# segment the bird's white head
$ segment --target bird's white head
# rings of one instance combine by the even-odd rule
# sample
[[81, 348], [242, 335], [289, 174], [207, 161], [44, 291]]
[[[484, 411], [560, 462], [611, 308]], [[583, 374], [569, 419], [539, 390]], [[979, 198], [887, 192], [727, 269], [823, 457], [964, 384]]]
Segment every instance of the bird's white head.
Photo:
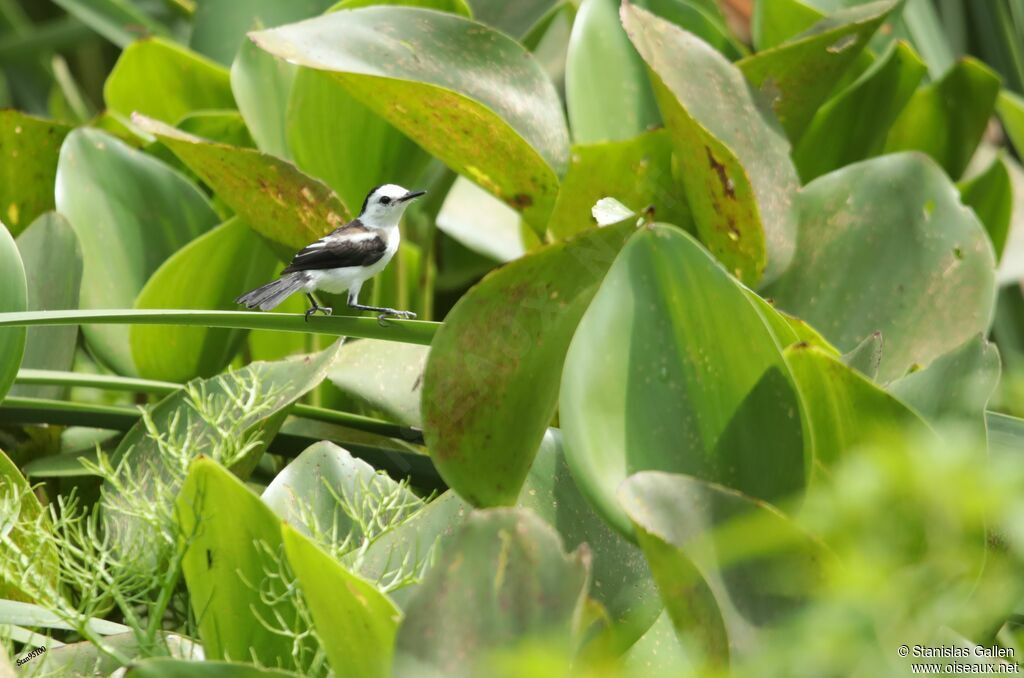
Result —
[[387, 184], [373, 188], [364, 201], [359, 219], [367, 228], [387, 228], [396, 226], [405, 210], [413, 200], [425, 194], [425, 191], [410, 191], [400, 186], [393, 184]]

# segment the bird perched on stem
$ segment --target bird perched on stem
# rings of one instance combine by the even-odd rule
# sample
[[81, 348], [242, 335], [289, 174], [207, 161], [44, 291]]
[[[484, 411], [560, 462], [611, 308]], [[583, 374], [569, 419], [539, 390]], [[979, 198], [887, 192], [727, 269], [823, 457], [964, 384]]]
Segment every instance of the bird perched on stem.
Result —
[[359, 304], [358, 297], [362, 284], [385, 268], [399, 247], [400, 237], [398, 224], [405, 210], [412, 200], [424, 195], [426, 191], [409, 191], [392, 183], [373, 188], [365, 199], [359, 217], [300, 250], [278, 279], [238, 297], [235, 301], [251, 309], [271, 310], [300, 289], [305, 293], [311, 305], [305, 314], [306, 320], [317, 311], [330, 315], [333, 309], [318, 304], [312, 293], [318, 289], [336, 295], [348, 290], [347, 300], [350, 308], [379, 312], [381, 321], [388, 316], [415, 318], [415, 314], [408, 311]]

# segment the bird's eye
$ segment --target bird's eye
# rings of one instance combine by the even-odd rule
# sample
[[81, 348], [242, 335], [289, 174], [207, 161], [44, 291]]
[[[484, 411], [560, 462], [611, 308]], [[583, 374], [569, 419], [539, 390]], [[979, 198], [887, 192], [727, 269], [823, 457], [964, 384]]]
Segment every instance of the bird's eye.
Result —
[[380, 198], [380, 203], [384, 205], [387, 205], [391, 203], [391, 198], [386, 196]]

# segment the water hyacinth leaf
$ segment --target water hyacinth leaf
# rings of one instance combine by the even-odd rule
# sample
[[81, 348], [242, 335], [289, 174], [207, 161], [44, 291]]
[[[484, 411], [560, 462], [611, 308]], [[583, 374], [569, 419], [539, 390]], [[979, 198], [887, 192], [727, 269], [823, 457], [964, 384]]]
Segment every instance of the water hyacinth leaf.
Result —
[[124, 675], [129, 678], [297, 678], [298, 674], [285, 671], [258, 667], [251, 664], [210, 661], [193, 661], [158, 657], [148, 659], [132, 664]]
[[737, 67], [763, 94], [792, 141], [799, 140], [818, 108], [826, 100], [845, 71], [852, 65], [882, 22], [898, 4], [900, 0], [880, 0], [836, 12], [793, 39], [745, 58], [737, 63]]
[[627, 223], [588, 231], [575, 239], [542, 248], [503, 267], [479, 283], [456, 304], [434, 338], [424, 377], [422, 400], [425, 438], [432, 458], [446, 483], [472, 504], [479, 506], [510, 505], [514, 502], [557, 405], [559, 377], [567, 346], [601, 279], [634, 226]]
[[[632, 5], [623, 5], [622, 18], [626, 31], [649, 67], [659, 106], [680, 162], [685, 192], [700, 238], [723, 264], [747, 284], [776, 277], [791, 260], [796, 236], [794, 194], [798, 187], [796, 172], [789, 157], [789, 144], [780, 126], [760, 106], [755, 92], [748, 86], [741, 72], [705, 43], [668, 22]], [[699, 80], [692, 77], [694, 71], [704, 74]]]
[[124, 49], [136, 40], [152, 35], [163, 35], [168, 33], [167, 28], [150, 17], [131, 3], [122, 2], [118, 0], [54, 0], [54, 4], [58, 5], [118, 47]]
[[[270, 278], [277, 264], [275, 255], [246, 223], [236, 217], [200, 236], [176, 252], [154, 272], [135, 300], [135, 308], [235, 309], [234, 299], [240, 294], [261, 284]], [[247, 331], [190, 326], [167, 327], [136, 325], [129, 332], [133, 360], [139, 375], [145, 378], [182, 383], [196, 377], [212, 377], [229, 364], [246, 337]]]
[[[701, 3], [688, 0], [641, 0], [636, 4], [696, 35], [731, 60], [739, 59], [748, 54], [750, 50], [734, 37], [726, 26], [720, 13]], [[712, 7], [717, 11], [717, 6], [712, 3]]]
[[371, 583], [353, 574], [304, 535], [287, 525], [282, 525], [282, 534], [288, 561], [295, 573], [318, 634], [335, 674], [383, 678], [391, 675], [395, 639], [401, 614], [397, 607]]
[[179, 121], [176, 127], [182, 131], [189, 134], [225, 144], [253, 148], [255, 143], [242, 117], [237, 111], [200, 111], [188, 114]]
[[109, 108], [126, 117], [137, 112], [173, 124], [189, 113], [200, 110], [235, 108], [228, 73], [226, 69], [172, 42], [159, 38], [152, 38], [133, 43], [124, 50], [104, 84], [104, 100]]
[[71, 128], [61, 123], [37, 118], [16, 110], [9, 109], [0, 111], [0, 218], [12, 235], [16, 236], [43, 213], [54, 208], [54, 194], [52, 188], [54, 184], [60, 147]]
[[268, 52], [302, 66], [329, 72], [348, 92], [436, 157], [522, 212], [527, 221], [539, 231], [552, 207], [558, 184], [558, 175], [564, 171], [568, 156], [568, 134], [556, 90], [537, 62], [514, 41], [476, 22], [450, 14], [406, 7], [372, 7], [338, 12], [296, 24], [252, 34], [255, 42]]
[[[292, 662], [293, 640], [266, 628], [261, 619], [274, 622], [276, 613], [289, 622], [295, 620], [297, 613], [283, 590], [285, 583], [267, 576], [285, 570], [280, 521], [268, 507], [234, 475], [211, 459], [199, 458], [192, 462], [176, 503], [180, 528], [189, 540], [182, 567], [192, 609], [196, 617], [205, 657], [212, 659], [250, 658], [264, 665], [277, 666]], [[270, 604], [266, 598], [273, 598], [277, 604]]]
[[[70, 134], [62, 146], [56, 179], [56, 202], [58, 211], [66, 217], [77, 234], [81, 246], [84, 265], [80, 303], [83, 309], [132, 307], [138, 293], [152, 274], [170, 255], [217, 223], [219, 219], [206, 198], [197, 187], [160, 161], [133, 149], [104, 132], [82, 127]], [[133, 375], [136, 371], [131, 357], [128, 328], [119, 326], [84, 326], [82, 331], [93, 354], [120, 374]]]
[[[41, 215], [17, 238], [16, 242], [24, 267], [27, 285], [28, 310], [39, 311], [78, 308], [83, 265], [81, 248], [73, 229], [61, 215], [52, 212]], [[35, 327], [28, 329], [21, 368], [60, 370], [70, 370], [74, 360], [78, 334], [77, 326], [47, 328]], [[58, 386], [16, 386], [10, 390], [10, 395], [43, 398], [60, 398], [66, 390]]]
[[876, 378], [884, 349], [884, 338], [880, 332], [876, 332], [866, 337], [863, 341], [842, 357], [843, 364], [859, 372], [868, 379], [872, 380]]
[[939, 163], [952, 178], [959, 179], [980, 142], [993, 111], [1000, 88], [1000, 77], [982, 62], [966, 57], [959, 61], [939, 79], [917, 90], [890, 130], [885, 150], [889, 153], [905, 150], [915, 150], [927, 153]]
[[808, 30], [824, 17], [824, 13], [818, 9], [799, 0], [755, 0], [751, 24], [752, 39], [756, 50], [761, 51], [775, 47]]
[[995, 297], [995, 263], [992, 247], [975, 214], [961, 205], [956, 188], [938, 166], [923, 154], [904, 153], [867, 160], [821, 177], [801, 191], [801, 225], [797, 256], [788, 272], [762, 291], [782, 309], [806, 320], [841, 351], [850, 351], [869, 335], [880, 331], [886, 342], [877, 380], [884, 383], [904, 375], [913, 365], [924, 365], [988, 328]]
[[557, 533], [529, 510], [494, 509], [473, 513], [445, 545], [435, 566], [429, 571], [406, 608], [406, 616], [398, 631], [396, 665], [397, 672], [454, 675], [475, 675], [493, 653], [537, 643], [560, 655], [571, 656], [576, 631], [574, 627], [586, 596], [590, 559], [586, 546], [566, 555]]
[[1006, 159], [1001, 154], [981, 173], [959, 184], [962, 202], [973, 210], [984, 226], [994, 247], [997, 261], [1001, 261], [1010, 231], [1014, 208], [1014, 189]]
[[504, 263], [522, 256], [525, 252], [522, 231], [522, 221], [519, 214], [486, 191], [464, 177], [458, 177], [447, 195], [435, 222], [438, 229], [472, 251], [494, 260]]
[[621, 660], [623, 669], [630, 675], [684, 675], [693, 667], [690, 659], [681, 644], [675, 631], [671, 618], [667, 612], [663, 611], [656, 621], [639, 640], [623, 654]]
[[[6, 228], [0, 228], [0, 310], [7, 312], [18, 312], [27, 310], [28, 298], [26, 275], [16, 243]], [[13, 383], [21, 364], [25, 349], [26, 331], [25, 327], [13, 327], [0, 330], [0, 399], [5, 396]]]
[[[0, 505], [3, 509], [0, 525], [0, 537], [11, 542], [4, 549], [17, 548], [31, 564], [32, 571], [28, 572], [40, 587], [56, 585], [58, 580], [58, 553], [53, 541], [38, 533], [39, 527], [49, 528], [49, 521], [41, 517], [44, 510], [25, 477], [5, 453], [0, 449]], [[13, 601], [32, 602], [31, 596], [14, 582], [0, 576], [0, 598]]]
[[825, 548], [774, 507], [725, 487], [688, 476], [656, 472], [641, 472], [624, 481], [618, 495], [634, 526], [680, 639], [687, 639], [692, 661], [722, 666], [730, 660], [755, 654], [765, 639], [762, 633], [781, 626], [825, 583], [825, 569], [833, 558]]
[[[642, 210], [653, 205], [658, 220], [685, 228], [691, 224], [683, 193], [672, 172], [672, 150], [668, 132], [659, 129], [624, 141], [578, 146], [573, 148], [568, 171], [564, 179], [547, 229], [556, 237], [563, 239], [593, 227], [592, 207], [603, 198], [611, 197], [634, 210]], [[615, 219], [611, 224], [623, 220]]]
[[620, 3], [616, 0], [583, 0], [576, 14], [568, 47], [566, 70], [566, 104], [574, 143], [581, 144], [624, 140], [635, 136], [658, 124], [661, 118], [645, 71], [644, 63], [623, 30], [618, 13]]
[[290, 158], [287, 137], [287, 123], [288, 104], [298, 68], [261, 50], [249, 40], [244, 40], [231, 66], [230, 77], [232, 92], [241, 113], [259, 149], [282, 158]]
[[803, 436], [799, 402], [786, 365], [774, 337], [746, 293], [692, 237], [664, 224], [640, 230], [621, 251], [579, 324], [565, 360], [559, 411], [569, 464], [580, 489], [610, 523], [628, 535], [631, 526], [614, 495], [617, 487], [632, 471], [660, 470], [692, 474], [767, 500], [784, 498], [803, 487], [806, 441]]
[[372, 340], [349, 341], [340, 351], [339, 356], [328, 376], [333, 385], [365, 408], [366, 414], [379, 414], [382, 418], [399, 423], [419, 427], [423, 421], [420, 413], [421, 385], [429, 351], [428, 347], [411, 344], [402, 344]]
[[558, 0], [524, 0], [520, 2], [510, 3], [503, 0], [467, 0], [475, 18], [482, 23], [496, 28], [507, 34], [517, 38], [528, 34], [534, 26], [541, 22]]
[[245, 36], [250, 31], [294, 22], [320, 14], [333, 4], [334, 0], [290, 0], [286, 3], [275, 0], [247, 0], [241, 3], [236, 0], [203, 0], [197, 4], [191, 22], [192, 28], [189, 44], [192, 49], [222, 64], [230, 65], [241, 47], [246, 41]]
[[1007, 90], [1002, 90], [997, 99], [996, 108], [1003, 126], [1015, 149], [1020, 153], [1024, 154], [1024, 129], [1024, 98]]
[[[802, 179], [805, 183], [831, 171], [881, 153], [892, 124], [913, 95], [926, 70], [925, 64], [907, 43], [897, 42], [852, 84], [822, 106], [815, 115], [794, 150], [793, 158]], [[840, 135], [835, 130], [844, 130]]]
[[206, 183], [256, 232], [289, 254], [349, 221], [349, 210], [326, 185], [306, 175], [286, 161], [259, 151], [210, 142], [186, 134], [152, 119], [136, 116], [132, 119], [139, 127], [153, 134]]

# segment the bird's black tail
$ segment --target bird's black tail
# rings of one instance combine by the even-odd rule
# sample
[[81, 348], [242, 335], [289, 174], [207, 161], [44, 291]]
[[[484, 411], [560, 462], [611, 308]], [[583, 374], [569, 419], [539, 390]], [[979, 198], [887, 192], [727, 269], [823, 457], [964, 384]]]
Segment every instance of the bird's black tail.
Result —
[[238, 297], [234, 302], [245, 305], [248, 309], [257, 308], [261, 310], [268, 310], [272, 309], [281, 303], [289, 296], [303, 287], [307, 281], [304, 273], [300, 272], [286, 273], [280, 278]]

